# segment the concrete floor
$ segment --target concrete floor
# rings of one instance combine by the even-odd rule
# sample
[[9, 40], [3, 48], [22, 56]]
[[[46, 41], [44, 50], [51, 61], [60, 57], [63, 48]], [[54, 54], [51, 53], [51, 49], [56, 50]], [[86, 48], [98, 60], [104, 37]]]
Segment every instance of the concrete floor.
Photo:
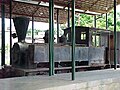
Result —
[[[50, 77], [48, 76], [32, 76], [24, 77], [14, 78], [0, 79], [0, 90], [120, 90], [120, 69], [115, 70], [113, 69], [109, 69], [107, 70], [102, 70], [82, 72], [77, 72], [75, 76], [75, 79], [77, 80], [73, 81], [71, 79], [71, 73], [61, 74], [55, 75]], [[113, 83], [117, 82], [118, 86], [116, 88], [114, 87], [111, 88], [113, 89], [107, 89], [106, 86], [104, 85], [108, 85], [112, 83]], [[97, 86], [101, 86], [99, 85], [105, 86], [106, 87], [104, 89], [98, 89], [101, 88]], [[117, 84], [113, 85], [115, 86]], [[93, 88], [94, 87], [96, 88]]]

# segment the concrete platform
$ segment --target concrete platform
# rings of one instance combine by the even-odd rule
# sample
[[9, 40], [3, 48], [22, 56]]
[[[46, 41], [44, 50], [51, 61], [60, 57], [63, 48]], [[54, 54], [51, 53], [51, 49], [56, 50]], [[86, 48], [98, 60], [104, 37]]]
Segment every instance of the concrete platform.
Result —
[[0, 79], [0, 90], [120, 90], [120, 69], [117, 70], [111, 69], [107, 70], [92, 71], [82, 72], [77, 72], [76, 75], [76, 80], [74, 81], [71, 80], [71, 75], [70, 73], [64, 74], [60, 74], [49, 77], [50, 76], [30, 76], [26, 77], [12, 78], [4, 79]]

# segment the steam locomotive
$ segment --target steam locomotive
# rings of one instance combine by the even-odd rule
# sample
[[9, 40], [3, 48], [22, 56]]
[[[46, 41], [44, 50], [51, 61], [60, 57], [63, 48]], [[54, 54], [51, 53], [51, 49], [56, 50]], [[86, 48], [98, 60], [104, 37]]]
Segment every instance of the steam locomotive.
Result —
[[[49, 67], [49, 42], [48, 38], [49, 34], [49, 31], [45, 32], [45, 36], [44, 37], [45, 43], [26, 43], [25, 40], [26, 35], [29, 22], [29, 18], [23, 17], [14, 17], [13, 20], [16, 31], [18, 38], [18, 42], [16, 43], [14, 43], [12, 50], [12, 66], [22, 68], [30, 68], [45, 67]], [[100, 34], [99, 33], [100, 37], [101, 46], [97, 47], [92, 46], [92, 42], [93, 36], [92, 38], [93, 33], [91, 33], [95, 30], [92, 30], [88, 27], [75, 26], [76, 29], [75, 34], [76, 32], [75, 44], [76, 42], [75, 51], [75, 61], [77, 66], [86, 65], [90, 66], [99, 65], [105, 65], [106, 61], [108, 65], [108, 63], [113, 63], [109, 61], [108, 55], [110, 50], [106, 49], [107, 48], [110, 41], [108, 39], [108, 33], [106, 32]], [[54, 57], [55, 67], [60, 67], [58, 66], [64, 67], [71, 66], [71, 28], [68, 28], [64, 29], [64, 34], [59, 38], [60, 42], [61, 43], [54, 44]], [[113, 61], [112, 59], [111, 61]], [[111, 33], [110, 34], [111, 36]]]

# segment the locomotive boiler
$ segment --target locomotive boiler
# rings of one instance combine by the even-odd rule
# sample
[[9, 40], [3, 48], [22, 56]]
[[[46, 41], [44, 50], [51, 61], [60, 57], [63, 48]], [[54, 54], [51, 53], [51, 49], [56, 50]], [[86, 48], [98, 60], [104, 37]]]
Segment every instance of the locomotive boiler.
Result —
[[30, 66], [32, 67], [33, 64], [30, 63], [34, 63], [30, 61], [26, 61], [28, 60], [27, 53], [28, 55], [28, 49], [30, 44], [26, 43], [25, 40], [26, 35], [29, 23], [30, 19], [29, 21], [29, 18], [23, 17], [17, 17], [13, 18], [14, 25], [16, 30], [16, 34], [13, 34], [15, 38], [17, 33], [18, 41], [17, 43], [14, 43], [12, 50], [12, 66], [16, 67], [27, 68], [28, 68], [29, 64], [32, 64]]
[[[12, 64], [14, 67], [25, 68], [35, 68], [44, 66], [45, 67], [49, 67], [49, 46], [48, 42], [44, 43], [33, 43], [35, 44], [30, 43], [26, 43], [25, 40], [26, 35], [29, 22], [29, 18], [23, 17], [15, 17], [14, 19], [13, 17], [14, 24], [18, 38], [18, 42], [16, 43], [14, 43], [12, 50]], [[86, 65], [90, 66], [95, 65], [103, 65], [105, 62], [105, 47], [92, 47], [90, 44], [90, 39], [91, 39], [89, 35], [90, 32], [89, 27], [82, 27], [78, 26], [80, 27], [76, 27], [76, 38], [75, 55], [75, 59], [76, 65]], [[66, 40], [63, 40], [67, 42], [64, 42], [64, 45], [62, 42], [57, 44], [54, 44], [54, 57], [55, 67], [59, 67], [60, 66], [62, 67], [67, 66], [71, 66], [71, 42], [70, 37], [71, 39], [71, 34], [70, 29], [72, 28], [68, 28], [64, 30], [64, 34], [63, 34]]]

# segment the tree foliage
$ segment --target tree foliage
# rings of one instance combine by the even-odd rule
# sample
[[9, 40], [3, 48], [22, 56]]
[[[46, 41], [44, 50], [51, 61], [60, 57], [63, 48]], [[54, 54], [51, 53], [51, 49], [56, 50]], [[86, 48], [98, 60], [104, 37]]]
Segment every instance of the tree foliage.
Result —
[[93, 27], [93, 16], [85, 14], [79, 14], [75, 16], [75, 22], [76, 26], [80, 26]]
[[[95, 27], [94, 26], [94, 16], [85, 14], [77, 14], [75, 17], [75, 25], [78, 26]], [[97, 25], [96, 26], [97, 28], [106, 29], [106, 14], [101, 14], [103, 15], [99, 15], [95, 16], [97, 17], [96, 23]], [[114, 30], [114, 13], [112, 10], [109, 14], [108, 12], [108, 22], [107, 20], [108, 26], [108, 30]], [[117, 18], [116, 23], [117, 31], [120, 31], [120, 18], [119, 20], [120, 16], [120, 13], [117, 12]]]

